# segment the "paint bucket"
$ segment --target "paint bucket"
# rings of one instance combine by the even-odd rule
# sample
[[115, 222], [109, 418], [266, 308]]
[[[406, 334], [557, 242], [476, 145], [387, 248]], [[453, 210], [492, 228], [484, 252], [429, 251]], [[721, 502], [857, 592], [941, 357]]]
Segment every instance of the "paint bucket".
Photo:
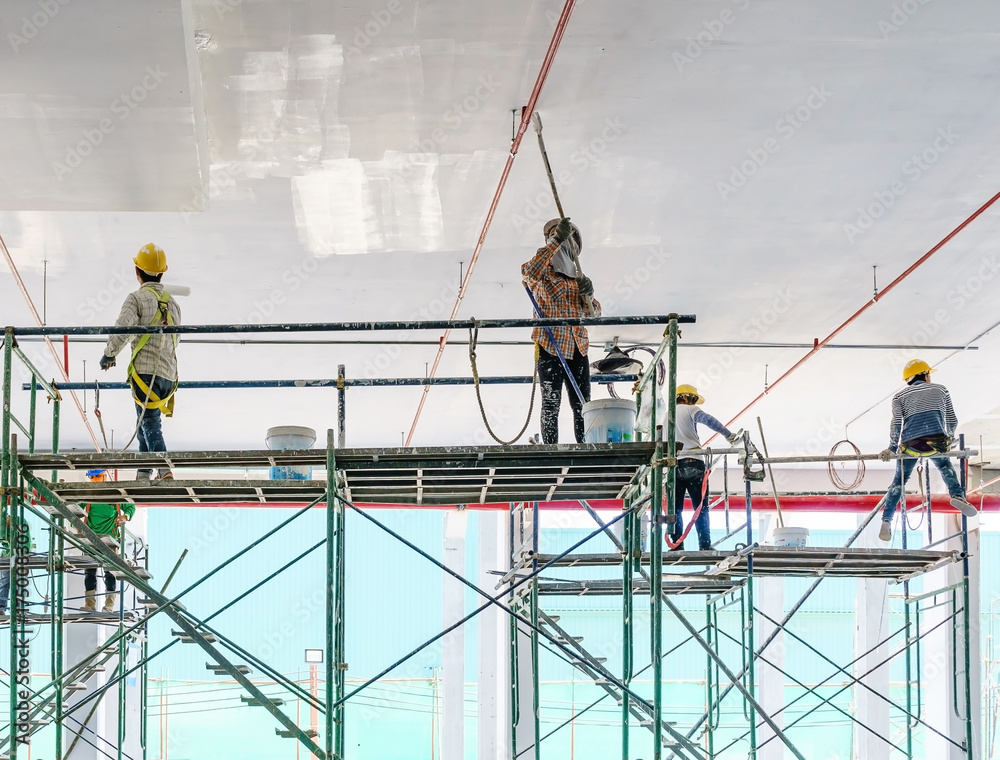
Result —
[[[269, 450], [298, 450], [311, 448], [316, 440], [316, 433], [313, 429], [302, 426], [276, 426], [268, 429], [265, 441]], [[308, 480], [312, 478], [312, 466], [295, 466], [290, 465], [270, 467], [270, 480]]]
[[583, 406], [582, 411], [584, 422], [586, 443], [609, 443], [630, 442], [634, 440], [634, 430], [636, 414], [635, 402], [630, 399], [608, 398], [586, 402]]
[[770, 543], [774, 546], [781, 547], [805, 547], [808, 545], [809, 529], [798, 527], [776, 527], [773, 531]]

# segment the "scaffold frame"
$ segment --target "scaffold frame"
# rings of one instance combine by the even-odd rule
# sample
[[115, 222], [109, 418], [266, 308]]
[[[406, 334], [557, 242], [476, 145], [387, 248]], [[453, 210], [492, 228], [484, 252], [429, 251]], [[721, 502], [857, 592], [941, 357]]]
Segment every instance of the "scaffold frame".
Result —
[[[247, 704], [265, 709], [280, 726], [275, 730], [324, 760], [346, 760], [346, 706], [348, 701], [413, 656], [489, 607], [498, 608], [510, 622], [512, 757], [544, 757], [543, 737], [539, 713], [539, 663], [543, 646], [575, 666], [620, 705], [622, 758], [632, 758], [630, 727], [650, 728], [652, 759], [708, 760], [723, 756], [729, 747], [717, 747], [721, 703], [735, 690], [744, 706], [751, 757], [768, 741], [780, 740], [794, 757], [805, 759], [788, 733], [758, 701], [755, 671], [758, 662], [767, 662], [766, 649], [826, 577], [889, 578], [902, 585], [905, 616], [902, 647], [891, 656], [906, 659], [906, 704], [886, 699], [908, 722], [904, 756], [913, 758], [913, 732], [919, 726], [939, 732], [919, 718], [920, 678], [911, 678], [926, 632], [920, 629], [922, 604], [933, 595], [950, 594], [950, 612], [942, 623], [964, 642], [964, 683], [958, 683], [959, 663], [951, 669], [956, 694], [962, 693], [966, 729], [962, 742], [944, 737], [974, 759], [970, 652], [968, 523], [961, 518], [961, 550], [866, 551], [852, 546], [882, 506], [877, 506], [841, 549], [799, 550], [760, 546], [754, 536], [750, 469], [755, 463], [870, 459], [876, 457], [761, 457], [746, 434], [740, 447], [704, 452], [707, 458], [742, 455], [746, 523], [725, 538], [745, 530], [745, 539], [733, 551], [664, 552], [664, 528], [674, 520], [678, 326], [695, 318], [673, 314], [663, 317], [270, 325], [221, 325], [136, 328], [5, 328], [0, 525], [20, 525], [30, 513], [43, 522], [51, 537], [44, 561], [17, 547], [11, 551], [11, 570], [46, 569], [51, 589], [52, 678], [38, 686], [29, 681], [25, 700], [13, 698], [23, 687], [13, 666], [9, 675], [9, 724], [0, 730], [0, 750], [17, 759], [19, 740], [53, 723], [55, 757], [63, 758], [64, 733], [80, 710], [138, 671], [145, 685], [145, 666], [177, 642], [193, 643], [205, 650], [217, 672], [227, 674], [247, 692]], [[343, 381], [339, 385], [339, 431], [328, 430], [324, 449], [307, 452], [214, 451], [140, 455], [59, 451], [60, 387], [45, 379], [16, 344], [17, 335], [261, 332], [525, 327], [547, 324], [666, 324], [665, 337], [636, 384], [637, 408], [650, 404], [650, 421], [635, 444], [358, 450], [345, 448]], [[347, 513], [352, 511], [485, 600], [475, 610], [348, 692], [346, 681]], [[154, 505], [165, 500], [186, 502], [296, 502], [291, 516], [174, 596], [152, 587], [147, 554], [127, 556], [126, 541], [110, 542], [89, 529], [77, 501], [127, 500]], [[321, 547], [325, 552], [326, 584], [324, 697], [319, 700], [211, 625], [215, 617]], [[480, 587], [382, 523], [362, 505], [381, 493], [362, 484], [365, 471], [406, 481], [398, 490], [382, 487], [384, 500], [414, 507], [504, 501], [509, 504], [510, 563], [492, 592]], [[325, 537], [210, 615], [198, 616], [180, 602], [189, 592], [315, 507], [326, 509]], [[76, 663], [64, 662], [62, 631], [85, 616], [67, 610], [62, 572], [85, 565], [106, 567], [142, 595], [142, 611], [130, 615], [122, 600], [118, 614], [85, 620], [107, 624], [115, 632], [90, 656]], [[220, 478], [170, 483], [58, 483], [58, 470], [160, 464], [175, 467], [259, 467], [312, 464], [325, 468], [324, 480], [300, 485], [262, 481], [250, 484]], [[545, 597], [587, 593], [621, 597], [622, 660], [620, 673], [610, 668], [543, 609]], [[682, 729], [663, 712], [663, 663], [678, 647], [663, 651], [665, 620], [681, 629], [706, 657], [706, 711], [691, 727]], [[540, 502], [575, 501], [595, 520], [594, 530], [557, 555], [539, 551]], [[769, 617], [755, 602], [755, 581], [765, 575], [815, 577], [815, 581], [780, 621]], [[303, 729], [249, 679], [250, 665], [325, 717], [322, 735]], [[96, 663], [113, 662], [115, 673], [100, 690], [66, 708], [65, 689]], [[551, 581], [544, 575], [551, 567], [620, 566], [620, 581]], [[945, 565], [962, 566], [961, 581], [945, 589], [911, 596], [910, 580]], [[9, 631], [12, 664], [27, 626], [43, 622], [24, 608], [12, 582]], [[650, 663], [637, 663], [635, 596], [649, 597]], [[28, 421], [12, 413], [13, 363], [21, 362], [31, 374]], [[38, 391], [52, 402], [52, 452], [35, 452]], [[180, 627], [171, 643], [151, 653], [144, 633], [150, 619], [160, 613]], [[705, 595], [705, 622], [696, 626], [674, 602], [675, 595]], [[742, 635], [735, 637], [718, 626], [719, 610], [739, 605]], [[620, 498], [623, 508], [607, 521], [588, 504], [593, 498]], [[597, 535], [610, 539], [618, 554], [583, 554], [580, 548]], [[518, 711], [526, 684], [514, 676], [529, 658], [531, 715]], [[452, 473], [451, 485], [435, 493], [421, 472], [434, 469]], [[739, 663], [727, 663], [719, 646], [725, 639], [738, 644], [743, 655]], [[143, 642], [139, 663], [127, 666], [124, 647], [130, 639]], [[649, 670], [653, 681], [649, 698], [635, 689], [636, 676]], [[536, 471], [499, 489], [506, 469]], [[120, 688], [117, 760], [121, 760], [124, 697]], [[767, 617], [773, 633], [758, 643], [755, 623]], [[518, 745], [518, 727], [530, 723], [533, 742]], [[865, 686], [842, 665], [830, 663], [854, 685]], [[664, 357], [669, 367], [662, 385], [655, 368]], [[758, 743], [758, 730], [766, 725], [772, 736]], [[951, 455], [968, 460], [964, 442]], [[664, 426], [658, 426], [656, 409], [665, 406]], [[27, 443], [26, 453], [18, 450], [19, 434]], [[573, 467], [587, 475], [575, 480]]]

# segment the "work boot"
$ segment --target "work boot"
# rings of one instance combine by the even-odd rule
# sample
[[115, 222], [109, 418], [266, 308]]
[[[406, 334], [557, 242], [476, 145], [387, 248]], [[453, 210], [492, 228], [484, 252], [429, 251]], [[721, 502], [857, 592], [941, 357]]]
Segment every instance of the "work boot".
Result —
[[883, 520], [881, 526], [879, 533], [879, 539], [886, 542], [890, 541], [892, 536], [892, 525], [891, 521]]
[[96, 595], [95, 591], [85, 591], [85, 601], [81, 610], [87, 612], [96, 612]]
[[951, 505], [959, 510], [965, 517], [975, 517], [978, 513], [977, 508], [973, 505], [963, 496], [955, 496], [950, 499]]
[[160, 470], [158, 475], [156, 479], [158, 481], [169, 480], [173, 480], [174, 478], [172, 471], [168, 469], [164, 470]]
[[112, 613], [116, 611], [117, 593], [107, 593], [106, 596], [102, 611], [106, 613]]

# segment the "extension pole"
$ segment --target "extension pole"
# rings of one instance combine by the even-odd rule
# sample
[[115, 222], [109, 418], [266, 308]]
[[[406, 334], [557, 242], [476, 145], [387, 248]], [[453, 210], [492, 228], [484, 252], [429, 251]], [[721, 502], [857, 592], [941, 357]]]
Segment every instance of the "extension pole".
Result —
[[[542, 134], [542, 124], [540, 114], [536, 111], [531, 118], [536, 132], [540, 150], [559, 217], [565, 218], [565, 213], [562, 206]], [[572, 248], [572, 254], [578, 277], [583, 276], [578, 249]], [[596, 312], [591, 295], [584, 297], [588, 315], [595, 316]]]
[[[768, 462], [767, 467], [774, 497], [777, 513], [778, 527], [785, 528], [782, 511], [780, 505], [778, 492], [773, 474], [773, 470], [770, 462]], [[765, 458], [769, 458], [769, 455], [761, 419], [758, 415], [757, 420], [758, 426], [761, 437], [762, 446], [764, 450]]]

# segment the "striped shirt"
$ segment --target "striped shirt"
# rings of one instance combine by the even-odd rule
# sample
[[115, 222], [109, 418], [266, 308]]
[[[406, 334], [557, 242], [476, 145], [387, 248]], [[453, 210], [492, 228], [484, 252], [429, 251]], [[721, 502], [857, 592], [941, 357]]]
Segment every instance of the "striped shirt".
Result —
[[958, 421], [947, 389], [940, 384], [918, 381], [895, 394], [892, 400], [892, 418], [890, 426], [890, 449], [895, 450], [900, 442], [909, 442], [927, 437], [945, 435], [952, 437], [957, 429]]
[[[177, 335], [153, 334], [135, 359], [134, 366], [137, 373], [141, 375], [152, 375], [171, 381], [177, 380], [178, 374], [174, 341]], [[159, 294], [163, 294], [163, 284], [152, 282], [127, 295], [115, 326], [147, 326], [155, 322], [160, 324], [158, 299], [151, 290]], [[142, 335], [131, 335], [117, 334], [109, 337], [104, 352], [109, 357], [117, 356], [126, 344], [130, 343], [133, 351]], [[180, 324], [181, 318], [180, 309], [175, 298], [171, 297], [166, 304], [174, 325]]]
[[[676, 440], [678, 444], [678, 452], [691, 449], [700, 449], [701, 445], [697, 430], [697, 424], [703, 425], [717, 433], [728, 437], [732, 434], [723, 424], [711, 415], [705, 412], [694, 405], [686, 404], [678, 404], [676, 408]], [[683, 455], [679, 453], [679, 457]]]
[[[523, 281], [529, 288], [541, 311], [540, 318], [581, 318], [589, 316], [586, 306], [575, 279], [556, 273], [552, 266], [552, 259], [559, 246], [551, 243], [537, 250], [533, 258], [521, 266]], [[576, 347], [582, 356], [587, 356], [589, 345], [587, 329], [582, 326], [557, 326], [550, 329], [560, 350], [567, 359], [571, 358]], [[554, 356], [556, 351], [544, 328], [535, 328], [532, 333], [532, 340]], [[597, 316], [601, 314], [601, 308], [597, 299], [592, 299]]]

